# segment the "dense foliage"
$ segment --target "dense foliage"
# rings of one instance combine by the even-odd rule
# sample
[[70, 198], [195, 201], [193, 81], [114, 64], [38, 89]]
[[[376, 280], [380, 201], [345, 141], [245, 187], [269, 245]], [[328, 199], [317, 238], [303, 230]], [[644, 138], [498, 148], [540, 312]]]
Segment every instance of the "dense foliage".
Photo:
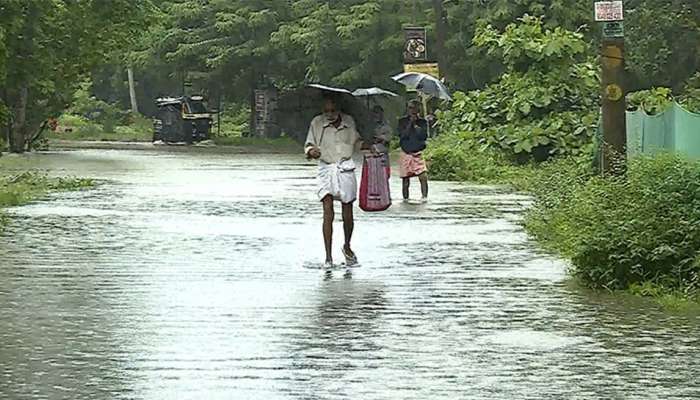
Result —
[[[250, 104], [252, 89], [273, 85], [283, 90], [312, 80], [352, 87], [393, 85], [387, 77], [401, 70], [403, 25], [427, 26], [429, 35], [429, 58], [438, 61], [450, 87], [464, 91], [479, 89], [499, 78], [502, 89], [518, 92], [526, 82], [513, 77], [512, 68], [499, 52], [487, 54], [487, 49], [494, 46], [483, 33], [501, 31], [526, 13], [540, 18], [543, 32], [572, 32], [584, 47], [545, 50], [563, 55], [575, 53], [580, 64], [595, 56], [600, 30], [591, 20], [591, 3], [587, 1], [545, 0], [507, 0], [401, 1], [319, 0], [277, 1], [163, 0], [111, 1], [106, 8], [103, 1], [27, 0], [5, 0], [0, 6], [0, 123], [8, 125], [17, 151], [48, 117], [56, 116], [71, 104], [72, 93], [90, 71], [92, 76], [91, 94], [124, 110], [130, 108], [126, 73], [127, 66], [135, 72], [139, 109], [151, 115], [154, 97], [191, 91], [205, 94], [217, 102]], [[625, 3], [630, 90], [669, 86], [677, 94], [700, 66], [700, 3], [675, 0], [631, 0]], [[530, 127], [539, 133], [535, 143], [523, 142], [520, 148], [538, 147], [545, 136], [551, 140], [559, 121], [545, 126], [535, 124]], [[518, 111], [526, 110], [536, 92], [525, 90], [521, 99], [510, 104]], [[565, 127], [580, 119], [580, 115], [564, 115], [561, 122]], [[484, 32], [483, 25], [491, 25], [494, 29]], [[577, 71], [589, 80], [588, 71]], [[578, 89], [572, 78], [570, 90]], [[530, 79], [542, 78], [531, 72]]]
[[105, 60], [110, 53], [136, 37], [145, 22], [143, 18], [149, 2], [145, 0], [114, 0], [107, 5], [102, 1], [20, 0], [4, 0], [0, 7], [0, 123], [9, 125], [9, 140], [14, 151], [23, 151], [29, 139], [50, 116], [56, 116], [68, 106], [73, 93], [85, 74]]
[[674, 95], [673, 89], [664, 87], [654, 87], [650, 89], [635, 92], [628, 94], [627, 99], [628, 110], [635, 110], [640, 109], [650, 115], [655, 115], [660, 114], [669, 109], [674, 101], [678, 103], [689, 111], [696, 113], [700, 113], [700, 72], [696, 76], [690, 79], [684, 88], [678, 95]]
[[431, 158], [443, 157], [441, 151], [455, 152], [461, 148], [467, 152], [494, 150], [506, 157], [526, 160], [533, 155], [540, 160], [555, 156], [577, 155], [591, 149], [592, 140], [596, 127], [598, 108], [597, 102], [598, 78], [593, 64], [585, 57], [587, 46], [581, 34], [564, 30], [560, 28], [546, 29], [540, 18], [526, 16], [517, 24], [509, 24], [502, 33], [490, 26], [480, 27], [475, 42], [486, 49], [488, 54], [502, 58], [506, 71], [498, 81], [488, 85], [482, 90], [456, 94], [452, 108], [440, 115], [441, 124], [446, 132], [461, 139], [459, 143], [449, 143], [447, 148], [437, 147], [431, 154]]
[[534, 184], [537, 203], [528, 220], [528, 228], [543, 242], [572, 260], [574, 274], [591, 287], [613, 289], [625, 289], [648, 282], [664, 287], [691, 293], [700, 289], [700, 188], [700, 164], [669, 155], [652, 156], [632, 160], [627, 178], [595, 177], [586, 180], [579, 171], [559, 165], [538, 175], [538, 182]]
[[631, 93], [627, 96], [627, 105], [629, 110], [635, 110], [640, 109], [650, 115], [660, 114], [667, 110], [673, 103], [673, 94], [671, 88], [652, 88], [648, 90], [644, 90]]

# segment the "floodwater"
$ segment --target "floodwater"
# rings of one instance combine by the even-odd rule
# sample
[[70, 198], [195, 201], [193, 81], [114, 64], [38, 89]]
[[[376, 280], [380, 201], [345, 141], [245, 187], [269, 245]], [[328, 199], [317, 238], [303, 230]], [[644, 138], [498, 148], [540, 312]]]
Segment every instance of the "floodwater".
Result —
[[[314, 167], [295, 156], [252, 156], [151, 152], [81, 151], [33, 155], [36, 165], [58, 175], [80, 175], [102, 180], [95, 190], [52, 195], [49, 199], [8, 211], [14, 216], [8, 230], [0, 236], [0, 399], [598, 399], [700, 399], [700, 322], [696, 316], [667, 314], [652, 302], [593, 294], [566, 283], [565, 264], [539, 251], [517, 224], [529, 199], [493, 188], [434, 183], [429, 205], [395, 204], [388, 212], [373, 214], [358, 212], [355, 247], [363, 266], [347, 276], [342, 270], [329, 275], [306, 267], [323, 261], [319, 206], [314, 195]], [[393, 193], [399, 193], [398, 181], [393, 179]]]

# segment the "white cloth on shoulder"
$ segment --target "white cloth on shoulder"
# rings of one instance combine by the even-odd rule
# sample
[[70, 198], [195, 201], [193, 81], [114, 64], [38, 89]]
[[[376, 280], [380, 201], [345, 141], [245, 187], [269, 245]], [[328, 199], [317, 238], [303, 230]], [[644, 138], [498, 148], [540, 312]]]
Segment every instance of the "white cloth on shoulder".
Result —
[[318, 184], [318, 195], [320, 200], [331, 194], [334, 200], [339, 201], [344, 204], [348, 204], [354, 202], [357, 198], [357, 180], [355, 172], [356, 166], [355, 162], [351, 159], [346, 159], [336, 163], [319, 162], [319, 166], [317, 178]]

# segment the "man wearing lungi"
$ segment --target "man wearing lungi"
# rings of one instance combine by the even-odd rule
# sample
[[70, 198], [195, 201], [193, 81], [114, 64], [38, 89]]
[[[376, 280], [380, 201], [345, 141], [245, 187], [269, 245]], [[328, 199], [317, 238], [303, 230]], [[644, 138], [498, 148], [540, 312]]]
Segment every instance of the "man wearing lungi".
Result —
[[308, 159], [318, 160], [318, 196], [323, 205], [323, 233], [326, 254], [325, 267], [330, 269], [333, 265], [332, 248], [333, 225], [335, 214], [333, 200], [341, 202], [345, 241], [342, 252], [346, 260], [346, 266], [358, 265], [357, 257], [351, 247], [351, 240], [354, 228], [353, 204], [357, 198], [358, 187], [355, 172], [356, 166], [352, 156], [362, 147], [362, 141], [352, 117], [340, 112], [333, 98], [327, 97], [324, 102], [323, 113], [312, 120], [310, 126], [305, 144], [305, 153]]
[[407, 107], [407, 115], [401, 118], [398, 123], [398, 130], [399, 134], [401, 151], [400, 156], [400, 176], [403, 180], [403, 197], [405, 201], [409, 199], [410, 178], [414, 177], [418, 177], [421, 185], [422, 201], [427, 203], [428, 193], [428, 180], [426, 163], [422, 156], [422, 152], [426, 147], [426, 142], [428, 138], [428, 121], [419, 115], [420, 103], [416, 100], [411, 100]]

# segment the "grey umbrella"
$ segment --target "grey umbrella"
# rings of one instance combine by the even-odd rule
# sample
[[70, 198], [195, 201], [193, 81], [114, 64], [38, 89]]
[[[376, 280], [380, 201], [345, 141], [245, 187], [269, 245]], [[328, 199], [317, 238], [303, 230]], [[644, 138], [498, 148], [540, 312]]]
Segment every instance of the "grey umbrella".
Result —
[[398, 94], [376, 87], [370, 88], [360, 88], [352, 92], [353, 96], [358, 97], [385, 96], [386, 97], [398, 97]]
[[413, 88], [421, 94], [449, 101], [452, 100], [449, 91], [441, 81], [430, 75], [414, 72], [409, 72], [396, 75], [392, 77], [393, 80], [407, 87]]
[[369, 88], [360, 88], [355, 90], [352, 94], [357, 98], [365, 98], [368, 113], [367, 118], [367, 124], [364, 128], [368, 135], [374, 130], [376, 122], [372, 118], [372, 116], [369, 112], [372, 103], [376, 105], [381, 105], [384, 112], [385, 118], [389, 117], [388, 120], [392, 120], [400, 114], [398, 102], [392, 101], [400, 96], [399, 95], [390, 91], [375, 87]]
[[352, 92], [353, 96], [360, 98], [364, 97], [366, 100], [367, 108], [370, 109], [370, 99], [384, 98], [388, 98], [399, 97], [396, 93], [376, 87], [372, 87], [370, 88], [359, 88]]

